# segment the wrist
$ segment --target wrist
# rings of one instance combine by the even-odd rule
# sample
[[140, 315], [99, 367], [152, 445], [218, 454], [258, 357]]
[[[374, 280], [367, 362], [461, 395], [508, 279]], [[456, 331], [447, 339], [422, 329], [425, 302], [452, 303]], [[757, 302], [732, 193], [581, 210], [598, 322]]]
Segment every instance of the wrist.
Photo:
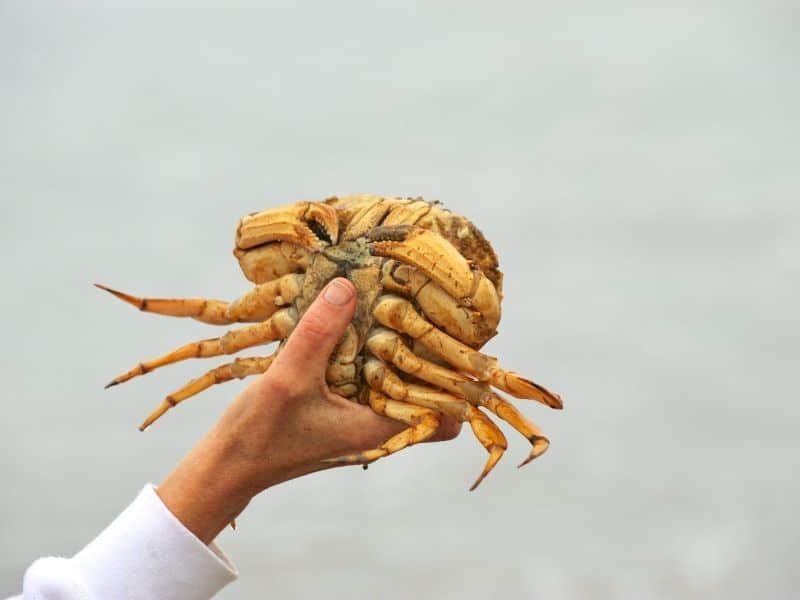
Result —
[[245, 509], [253, 494], [248, 491], [247, 479], [242, 470], [231, 458], [229, 449], [223, 444], [214, 443], [213, 436], [199, 442], [155, 490], [167, 508], [200, 540], [208, 544]]

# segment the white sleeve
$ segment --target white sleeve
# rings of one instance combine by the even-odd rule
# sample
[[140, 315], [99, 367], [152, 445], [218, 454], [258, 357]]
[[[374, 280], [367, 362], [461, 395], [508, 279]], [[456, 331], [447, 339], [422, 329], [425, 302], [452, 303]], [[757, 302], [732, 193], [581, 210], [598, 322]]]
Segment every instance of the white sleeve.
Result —
[[213, 543], [207, 546], [192, 534], [166, 507], [155, 492], [154, 486], [148, 484], [131, 504], [95, 539], [71, 559], [57, 558], [40, 558], [27, 571], [24, 578], [22, 599], [27, 600], [140, 600], [157, 598], [161, 600], [207, 600], [238, 576], [236, 569], [220, 549]]

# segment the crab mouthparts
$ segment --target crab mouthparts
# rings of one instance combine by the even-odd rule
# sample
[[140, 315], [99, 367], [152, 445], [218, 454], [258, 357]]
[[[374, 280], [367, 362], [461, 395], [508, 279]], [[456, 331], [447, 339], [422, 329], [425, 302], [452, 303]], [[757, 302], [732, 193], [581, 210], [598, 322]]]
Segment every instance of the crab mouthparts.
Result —
[[312, 219], [307, 224], [309, 228], [319, 240], [323, 241], [329, 245], [333, 245], [332, 239], [330, 235], [326, 229], [324, 223], [316, 220]]

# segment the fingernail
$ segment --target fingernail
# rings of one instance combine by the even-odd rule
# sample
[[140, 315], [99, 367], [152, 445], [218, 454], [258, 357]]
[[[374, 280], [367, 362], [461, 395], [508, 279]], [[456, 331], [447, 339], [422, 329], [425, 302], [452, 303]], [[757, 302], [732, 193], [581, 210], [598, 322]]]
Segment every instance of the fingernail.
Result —
[[326, 288], [323, 293], [323, 298], [330, 304], [340, 306], [347, 304], [349, 302], [353, 295], [351, 287], [338, 281], [332, 281]]

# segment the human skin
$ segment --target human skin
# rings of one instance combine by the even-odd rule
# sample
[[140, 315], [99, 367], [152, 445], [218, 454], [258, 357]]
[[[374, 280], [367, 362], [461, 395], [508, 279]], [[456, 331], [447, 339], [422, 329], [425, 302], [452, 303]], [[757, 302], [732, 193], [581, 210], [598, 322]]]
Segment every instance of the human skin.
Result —
[[[329, 391], [324, 377], [328, 360], [356, 310], [356, 290], [347, 279], [337, 278], [331, 282], [306, 311], [268, 371], [252, 382], [228, 407], [219, 420], [157, 488], [157, 493], [170, 511], [205, 544], [209, 543], [244, 510], [253, 497], [267, 488], [294, 478], [334, 466], [322, 460], [377, 447], [403, 429], [404, 425], [376, 414], [369, 407], [357, 404]], [[432, 441], [451, 439], [459, 433], [461, 424], [445, 417]]]

